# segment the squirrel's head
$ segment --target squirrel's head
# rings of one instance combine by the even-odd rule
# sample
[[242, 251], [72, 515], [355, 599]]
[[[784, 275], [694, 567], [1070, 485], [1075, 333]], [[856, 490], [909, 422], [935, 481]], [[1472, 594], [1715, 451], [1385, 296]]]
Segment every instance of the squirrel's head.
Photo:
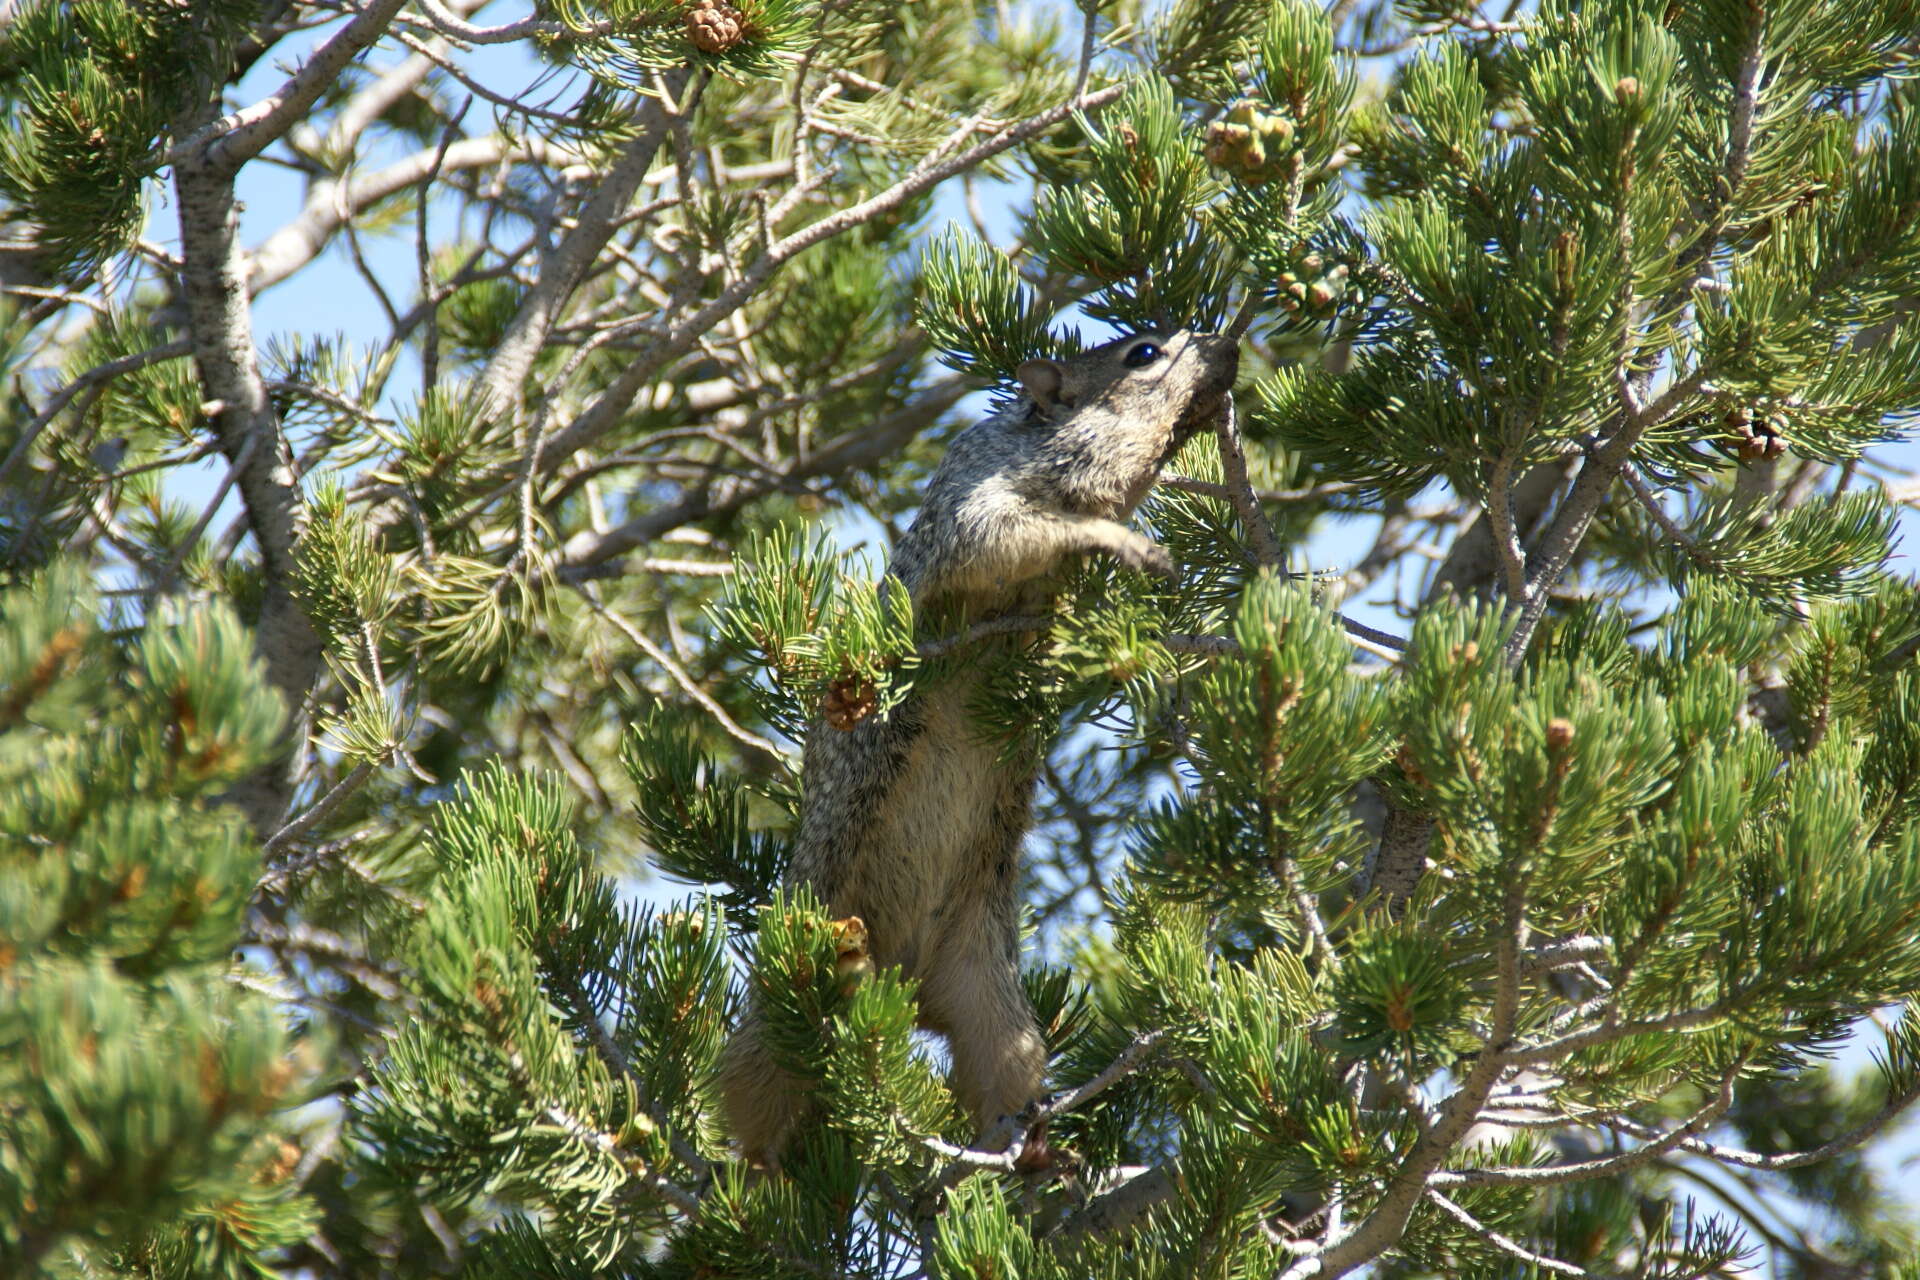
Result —
[[1016, 375], [1039, 417], [1058, 423], [1091, 415], [1123, 423], [1149, 438], [1165, 442], [1158, 452], [1161, 462], [1213, 417], [1233, 383], [1239, 358], [1236, 341], [1220, 335], [1183, 331], [1169, 335], [1146, 333], [1120, 338], [1063, 360], [1038, 358], [1021, 363]]

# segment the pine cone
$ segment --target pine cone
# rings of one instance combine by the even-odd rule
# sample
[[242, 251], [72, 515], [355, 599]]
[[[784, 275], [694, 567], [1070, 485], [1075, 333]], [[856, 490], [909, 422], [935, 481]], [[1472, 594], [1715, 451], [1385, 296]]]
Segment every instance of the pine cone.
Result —
[[855, 988], [874, 973], [875, 967], [870, 952], [870, 937], [868, 928], [860, 916], [850, 916], [832, 921], [836, 953], [835, 975], [842, 993], [850, 995]]
[[1785, 453], [1787, 445], [1783, 429], [1784, 423], [1769, 415], [1755, 417], [1743, 408], [1737, 406], [1728, 412], [1723, 420], [1735, 452], [1745, 462], [1776, 459]]
[[722, 53], [738, 44], [745, 37], [745, 21], [740, 11], [724, 0], [693, 0], [686, 12], [686, 26], [690, 41], [700, 51], [710, 54]]
[[875, 712], [878, 704], [878, 689], [872, 681], [859, 678], [837, 680], [829, 687], [822, 704], [822, 714], [830, 726], [841, 731], [850, 731]]
[[1209, 163], [1232, 174], [1245, 185], [1258, 186], [1282, 174], [1286, 157], [1290, 154], [1295, 130], [1292, 122], [1282, 114], [1266, 112], [1251, 101], [1241, 100], [1230, 109], [1225, 120], [1212, 123], [1208, 128], [1204, 152]]

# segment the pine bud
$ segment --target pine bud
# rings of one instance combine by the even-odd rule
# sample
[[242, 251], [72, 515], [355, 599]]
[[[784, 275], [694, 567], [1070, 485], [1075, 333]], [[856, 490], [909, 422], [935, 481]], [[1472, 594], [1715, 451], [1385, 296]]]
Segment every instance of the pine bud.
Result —
[[1563, 297], [1572, 295], [1578, 256], [1576, 239], [1570, 231], [1561, 231], [1554, 241], [1552, 248], [1552, 261], [1559, 292]]
[[1641, 90], [1640, 84], [1636, 77], [1630, 76], [1624, 76], [1617, 81], [1614, 90], [1616, 102], [1624, 106], [1639, 97]]
[[1545, 741], [1549, 750], [1557, 753], [1565, 750], [1574, 741], [1575, 729], [1571, 721], [1563, 717], [1554, 717], [1548, 723], [1545, 730]]

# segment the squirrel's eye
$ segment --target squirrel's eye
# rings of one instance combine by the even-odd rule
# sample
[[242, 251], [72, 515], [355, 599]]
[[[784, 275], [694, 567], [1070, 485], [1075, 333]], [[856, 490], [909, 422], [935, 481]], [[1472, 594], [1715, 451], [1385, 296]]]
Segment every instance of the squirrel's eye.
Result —
[[1128, 368], [1139, 368], [1144, 367], [1160, 359], [1164, 350], [1157, 344], [1149, 341], [1136, 344], [1128, 350], [1123, 358], [1123, 365]]

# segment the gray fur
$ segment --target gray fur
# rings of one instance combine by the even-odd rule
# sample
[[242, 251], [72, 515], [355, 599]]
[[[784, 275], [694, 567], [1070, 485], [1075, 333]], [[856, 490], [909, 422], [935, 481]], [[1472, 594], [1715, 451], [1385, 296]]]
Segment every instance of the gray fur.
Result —
[[[947, 1037], [955, 1091], [982, 1127], [1022, 1110], [1039, 1092], [1046, 1048], [1019, 980], [1017, 926], [1020, 845], [1030, 825], [1037, 760], [1009, 761], [968, 722], [972, 683], [962, 674], [844, 732], [817, 721], [804, 750], [802, 824], [787, 882], [810, 884], [836, 917], [860, 916], [868, 928], [871, 959], [919, 981], [920, 1024]], [[1019, 371], [1028, 396], [960, 433], [934, 474], [922, 508], [889, 565], [924, 615], [975, 620], [1045, 610], [1055, 593], [1054, 572], [1073, 556], [1100, 551], [1139, 571], [1173, 574], [1165, 549], [1120, 523], [1138, 505], [1175, 449], [1216, 412], [1237, 368], [1236, 344], [1222, 336], [1183, 334], [1122, 338], [1062, 362], [1032, 361]], [[751, 1009], [722, 1061], [721, 1085], [726, 1116], [745, 1157], [771, 1166], [805, 1108], [806, 1085], [772, 1063]], [[1163, 348], [1160, 359], [1136, 369], [1123, 362], [1144, 337]]]

